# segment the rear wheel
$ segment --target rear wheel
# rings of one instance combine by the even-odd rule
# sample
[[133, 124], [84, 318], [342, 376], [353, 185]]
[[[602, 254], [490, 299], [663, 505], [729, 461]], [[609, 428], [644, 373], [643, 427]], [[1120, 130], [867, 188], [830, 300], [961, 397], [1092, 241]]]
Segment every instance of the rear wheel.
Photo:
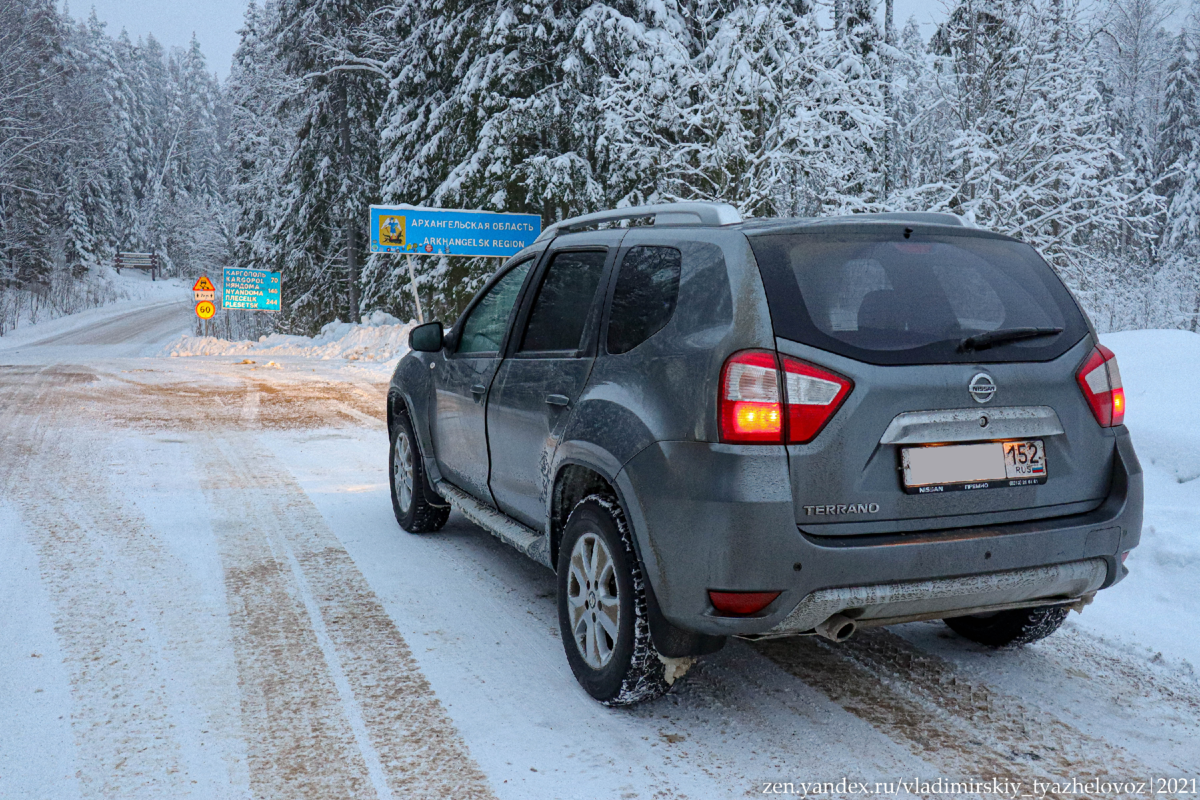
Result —
[[421, 533], [438, 531], [445, 525], [450, 513], [450, 505], [435, 505], [429, 502], [428, 497], [432, 492], [429, 488], [416, 438], [407, 414], [399, 413], [394, 421], [389, 461], [391, 477], [391, 492], [393, 508], [397, 521], [403, 529], [411, 533]]
[[1031, 643], [1050, 636], [1063, 624], [1069, 612], [1067, 606], [1042, 606], [1032, 608], [1008, 610], [988, 615], [968, 616], [944, 619], [946, 625], [963, 637], [978, 643], [995, 647], [1015, 647]]
[[670, 688], [665, 676], [666, 665], [652, 643], [648, 622], [644, 580], [622, 510], [613, 498], [596, 493], [585, 498], [574, 507], [566, 523], [558, 557], [558, 603], [560, 628], [567, 659], [577, 680], [592, 697], [609, 706], [629, 706], [664, 695]]

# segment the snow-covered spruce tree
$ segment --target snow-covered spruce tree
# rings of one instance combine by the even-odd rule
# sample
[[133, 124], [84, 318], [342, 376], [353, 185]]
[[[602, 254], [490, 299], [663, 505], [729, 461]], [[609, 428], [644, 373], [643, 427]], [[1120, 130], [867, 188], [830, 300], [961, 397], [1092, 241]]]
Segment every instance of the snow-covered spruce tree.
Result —
[[1173, 45], [1171, 61], [1166, 71], [1163, 113], [1159, 121], [1157, 154], [1158, 158], [1157, 170], [1163, 177], [1161, 189], [1169, 204], [1183, 182], [1181, 167], [1187, 163], [1200, 140], [1200, 65], [1193, 33], [1186, 28], [1178, 34]]
[[280, 0], [267, 37], [291, 89], [276, 112], [283, 121], [296, 123], [292, 153], [283, 167], [279, 192], [280, 204], [274, 215], [272, 265], [283, 272], [283, 311], [278, 322], [286, 330], [311, 333], [333, 319], [356, 317], [360, 311], [358, 263], [367, 243], [367, 207], [378, 200], [379, 146], [376, 128], [384, 87], [379, 69], [360, 50], [363, 35], [375, 22], [376, 0]]
[[55, 156], [70, 139], [70, 121], [55, 100], [66, 84], [65, 29], [51, 0], [0, 0], [0, 144], [0, 283], [15, 290], [47, 285], [55, 261], [51, 232], [56, 222], [58, 177]]
[[1117, 128], [1127, 149], [1135, 143], [1146, 146], [1145, 132], [1155, 130], [1162, 106], [1167, 66], [1171, 57], [1171, 38], [1164, 29], [1164, 23], [1175, 13], [1177, 6], [1172, 0], [1108, 0], [1097, 22], [1103, 26], [1104, 34], [1099, 39], [1107, 68], [1104, 77], [1115, 115]]
[[180, 266], [213, 261], [211, 248], [202, 254], [196, 243], [212, 240], [204, 234], [220, 216], [212, 207], [222, 192], [219, 118], [220, 94], [215, 78], [207, 73], [197, 44], [167, 60], [153, 39], [133, 45], [124, 34], [114, 41], [94, 13], [85, 21], [75, 21], [47, 0], [0, 0], [0, 288], [0, 334], [13, 322], [13, 293], [19, 296], [23, 319], [75, 311], [113, 295], [98, 270], [116, 250], [156, 247]]
[[614, 74], [602, 81], [597, 103], [602, 112], [603, 140], [617, 168], [608, 181], [623, 192], [617, 201], [636, 202], [646, 199], [709, 199], [730, 201], [750, 215], [791, 215], [868, 207], [878, 199], [879, 174], [876, 147], [888, 125], [875, 51], [874, 27], [862, 19], [831, 36], [823, 36], [811, 7], [780, 2], [745, 3], [699, 17], [709, 21], [692, 42], [654, 30], [630, 41], [630, 51]]
[[226, 258], [219, 244], [223, 239], [222, 176], [225, 169], [221, 127], [223, 95], [214, 77], [209, 71], [198, 43], [194, 37], [188, 48], [173, 51], [168, 58], [168, 110], [164, 128], [159, 135], [159, 156], [156, 180], [148, 195], [143, 222], [146, 240], [162, 257], [169, 272], [192, 275], [202, 269], [219, 270]]
[[127, 91], [114, 41], [104, 32], [104, 26], [93, 11], [87, 20], [70, 25], [64, 53], [70, 64], [70, 73], [59, 100], [72, 117], [74, 130], [78, 131], [60, 151], [62, 181], [60, 191], [62, 205], [62, 224], [59, 228], [66, 268], [78, 277], [101, 264], [109, 262], [118, 248], [121, 208], [130, 190], [130, 170], [120, 146], [121, 138], [126, 133], [122, 115], [123, 93]]
[[124, 63], [129, 82], [127, 131], [124, 146], [132, 171], [133, 202], [128, 210], [128, 221], [119, 246], [124, 250], [150, 250], [156, 246], [153, 225], [168, 176], [166, 167], [170, 136], [167, 122], [171, 97], [165, 51], [152, 35], [131, 44], [124, 34], [119, 41], [119, 53]]
[[1065, 0], [982, 3], [972, 0], [958, 5], [932, 39], [937, 77], [929, 103], [939, 108], [931, 129], [945, 132], [926, 141], [909, 142], [923, 164], [925, 182], [910, 189], [904, 202], [911, 207], [956, 211], [986, 227], [1011, 233], [1038, 247], [1095, 309], [1106, 302], [1122, 268], [1119, 254], [1130, 231], [1143, 244], [1151, 233], [1155, 206], [1153, 194], [1135, 191], [1131, 168], [1113, 141], [1110, 115], [1100, 91], [1105, 66], [1098, 47], [1077, 7]]
[[[228, 144], [231, 175], [229, 197], [235, 208], [233, 259], [237, 266], [271, 270], [281, 261], [276, 232], [280, 210], [284, 204], [284, 173], [291, 155], [295, 132], [298, 128], [297, 113], [289, 104], [295, 83], [289, 81], [268, 37], [277, 16], [277, 3], [269, 2], [262, 7], [252, 1], [246, 10], [226, 89], [229, 124]], [[252, 312], [239, 314], [227, 311], [223, 318], [229, 329], [229, 338], [255, 338], [273, 329], [275, 317]]]
[[1200, 60], [1196, 51], [1193, 32], [1185, 28], [1178, 36], [1168, 71], [1165, 95], [1165, 111], [1160, 127], [1159, 150], [1163, 173], [1169, 176], [1163, 183], [1168, 205], [1162, 241], [1162, 267], [1156, 283], [1165, 306], [1163, 324], [1200, 330]]
[[936, 143], [949, 141], [945, 125], [954, 119], [943, 106], [945, 101], [940, 98], [939, 75], [935, 67], [938, 59], [929, 53], [916, 18], [910, 17], [900, 34], [892, 84], [894, 115], [893, 140], [891, 144], [892, 178], [889, 206], [904, 210], [908, 201], [904, 193], [907, 188], [937, 183], [946, 174], [941, 160], [944, 153], [936, 148]]
[[[593, 172], [595, 143], [581, 133], [588, 127], [587, 98], [579, 89], [572, 52], [580, 13], [606, 14], [607, 5], [539, 0], [490, 4], [449, 0], [424, 7], [419, 3], [404, 3], [392, 9], [394, 35], [399, 44], [389, 58], [390, 90], [380, 123], [383, 150], [382, 191], [385, 202], [537, 213], [547, 222], [596, 208], [604, 198]], [[423, 301], [437, 316], [452, 316], [496, 265], [487, 259], [420, 259]], [[397, 256], [381, 255], [371, 258], [368, 294], [376, 304], [410, 310], [406, 267]]]
[[262, 269], [273, 269], [280, 257], [274, 229], [283, 203], [283, 175], [291, 154], [294, 133], [299, 127], [296, 113], [288, 102], [291, 98], [293, 84], [284, 73], [268, 35], [276, 15], [276, 3], [268, 3], [263, 8], [252, 2], [247, 8], [227, 87], [231, 115], [229, 145], [233, 166], [232, 196], [238, 207], [236, 255], [239, 265]]

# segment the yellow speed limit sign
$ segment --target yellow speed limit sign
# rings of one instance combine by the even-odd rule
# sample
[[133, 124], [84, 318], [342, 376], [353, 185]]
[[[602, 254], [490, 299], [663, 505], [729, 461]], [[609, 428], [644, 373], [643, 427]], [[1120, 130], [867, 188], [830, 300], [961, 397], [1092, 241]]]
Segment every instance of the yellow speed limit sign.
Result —
[[195, 311], [199, 318], [205, 320], [212, 318], [215, 314], [216, 308], [214, 302], [205, 300], [196, 304]]

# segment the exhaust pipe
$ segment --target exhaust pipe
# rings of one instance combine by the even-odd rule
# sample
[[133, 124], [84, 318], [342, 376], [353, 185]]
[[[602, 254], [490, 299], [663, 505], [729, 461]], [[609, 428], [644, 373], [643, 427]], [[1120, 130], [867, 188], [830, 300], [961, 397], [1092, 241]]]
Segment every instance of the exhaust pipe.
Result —
[[815, 627], [816, 634], [835, 642], [844, 642], [855, 633], [857, 626], [853, 620], [839, 613], [833, 615]]

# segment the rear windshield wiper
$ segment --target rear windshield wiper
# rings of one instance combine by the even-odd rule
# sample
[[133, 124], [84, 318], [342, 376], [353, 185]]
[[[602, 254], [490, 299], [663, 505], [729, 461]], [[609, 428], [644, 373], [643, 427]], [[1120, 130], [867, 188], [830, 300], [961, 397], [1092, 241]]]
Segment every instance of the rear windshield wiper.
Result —
[[972, 350], [980, 350], [989, 348], [995, 345], [1022, 340], [1056, 335], [1062, 333], [1064, 329], [1060, 327], [1018, 327], [1016, 328], [996, 330], [967, 337], [960, 342], [958, 348], [960, 352]]

